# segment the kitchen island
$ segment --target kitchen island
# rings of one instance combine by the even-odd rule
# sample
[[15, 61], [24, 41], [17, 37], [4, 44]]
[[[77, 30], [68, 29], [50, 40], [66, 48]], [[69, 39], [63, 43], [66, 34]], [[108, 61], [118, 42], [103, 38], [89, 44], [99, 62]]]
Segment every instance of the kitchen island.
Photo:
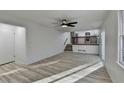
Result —
[[72, 45], [73, 51], [74, 52], [88, 54], [98, 54], [99, 52], [98, 53], [99, 47], [99, 45], [97, 44], [75, 44], [77, 45]]

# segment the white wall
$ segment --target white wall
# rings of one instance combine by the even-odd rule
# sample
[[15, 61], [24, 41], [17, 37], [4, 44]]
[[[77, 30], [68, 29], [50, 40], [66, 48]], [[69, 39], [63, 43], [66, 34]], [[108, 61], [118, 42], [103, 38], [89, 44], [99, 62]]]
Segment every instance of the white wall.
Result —
[[64, 44], [66, 33], [57, 31], [53, 31], [53, 30], [41, 27], [39, 25], [35, 25], [35, 23], [33, 27], [32, 25], [31, 27], [27, 29], [27, 35], [28, 35], [27, 37], [28, 41], [27, 39], [28, 44], [27, 42], [28, 46], [27, 45], [28, 53], [28, 62], [32, 63], [35, 62], [36, 62], [42, 59], [55, 55], [64, 51]]
[[[66, 44], [71, 44], [71, 41], [70, 32], [66, 32], [64, 33], [66, 38], [67, 38]], [[66, 45], [65, 44], [65, 46], [66, 46]]]
[[117, 63], [118, 59], [118, 12], [116, 11], [111, 11], [111, 12], [105, 22], [103, 26], [101, 27], [104, 28], [106, 32], [105, 35], [106, 35], [105, 38], [105, 62], [106, 60], [105, 65], [110, 76], [113, 82], [124, 82], [124, 69], [120, 67]]
[[100, 34], [100, 40], [99, 51], [100, 57], [103, 62], [105, 62], [105, 29], [102, 28], [100, 31], [101, 31]]
[[43, 27], [42, 25], [29, 20], [27, 20], [23, 18], [19, 18], [18, 16], [14, 16], [14, 17], [8, 14], [4, 13], [0, 13], [0, 21], [1, 23], [5, 23], [13, 25], [18, 25], [24, 27], [26, 27], [26, 37], [27, 47], [26, 45], [27, 51], [27, 60], [25, 64], [30, 64], [34, 62], [36, 62], [43, 59], [48, 57], [51, 56], [55, 55], [64, 51], [64, 43], [66, 36], [64, 32], [52, 30], [53, 29], [48, 29], [47, 27]]

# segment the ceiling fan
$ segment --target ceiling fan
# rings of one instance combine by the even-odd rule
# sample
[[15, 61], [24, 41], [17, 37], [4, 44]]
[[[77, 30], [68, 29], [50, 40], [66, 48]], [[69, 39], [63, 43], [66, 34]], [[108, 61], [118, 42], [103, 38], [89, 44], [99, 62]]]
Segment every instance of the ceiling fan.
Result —
[[67, 22], [67, 20], [66, 19], [62, 19], [62, 24], [59, 26], [64, 27], [75, 27], [74, 23], [75, 24], [79, 23], [77, 22]]
[[65, 19], [61, 19], [63, 20], [59, 20], [60, 22], [59, 26], [62, 27], [75, 27], [75, 25], [73, 25], [79, 23], [77, 22], [69, 22], [69, 20]]

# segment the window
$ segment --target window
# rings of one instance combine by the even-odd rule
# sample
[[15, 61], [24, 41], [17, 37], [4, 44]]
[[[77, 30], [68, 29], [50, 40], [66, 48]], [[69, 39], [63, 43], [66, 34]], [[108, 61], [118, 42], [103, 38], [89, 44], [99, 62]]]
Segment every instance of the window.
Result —
[[124, 11], [120, 11], [119, 14], [119, 32], [118, 30], [119, 42], [118, 40], [119, 44], [119, 47], [118, 45], [119, 49], [119, 64], [122, 64], [120, 65], [124, 67], [124, 21], [123, 16], [124, 18], [124, 12], [123, 14]]
[[124, 35], [120, 35], [120, 62], [123, 66], [124, 64]]

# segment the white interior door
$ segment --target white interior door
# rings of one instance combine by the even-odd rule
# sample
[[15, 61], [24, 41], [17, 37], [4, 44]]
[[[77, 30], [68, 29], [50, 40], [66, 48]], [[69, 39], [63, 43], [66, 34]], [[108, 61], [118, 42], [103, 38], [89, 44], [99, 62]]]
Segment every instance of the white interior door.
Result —
[[5, 24], [0, 23], [0, 64], [4, 64], [9, 62], [14, 61], [14, 30], [13, 26], [12, 26]]

